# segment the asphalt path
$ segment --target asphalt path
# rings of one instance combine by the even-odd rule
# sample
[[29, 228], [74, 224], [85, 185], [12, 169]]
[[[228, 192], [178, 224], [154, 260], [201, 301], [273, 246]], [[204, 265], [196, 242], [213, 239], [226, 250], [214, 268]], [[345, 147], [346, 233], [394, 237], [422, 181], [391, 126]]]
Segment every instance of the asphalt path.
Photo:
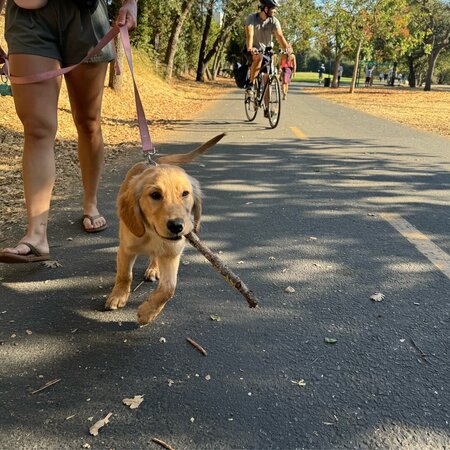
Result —
[[[48, 268], [41, 265], [0, 265], [0, 449], [59, 449], [94, 448], [117, 449], [158, 449], [157, 437], [176, 449], [322, 449], [337, 448], [442, 449], [450, 447], [449, 342], [450, 231], [450, 141], [328, 102], [307, 94], [295, 83], [283, 105], [280, 125], [272, 131], [261, 113], [253, 124], [245, 121], [242, 91], [236, 90], [209, 104], [205, 112], [188, 121], [172, 122], [172, 142], [157, 147], [161, 153], [185, 152], [224, 130], [228, 134], [213, 150], [185, 169], [200, 181], [205, 194], [202, 239], [251, 288], [259, 300], [260, 308], [252, 309], [194, 248], [188, 246], [182, 259], [176, 294], [153, 324], [140, 328], [136, 322], [137, 307], [154, 287], [150, 282], [140, 285], [146, 261], [143, 257], [136, 262], [132, 296], [125, 310], [104, 312], [103, 305], [114, 281], [118, 223], [114, 210], [117, 191], [128, 168], [142, 156], [133, 148], [117, 161], [108, 163], [101, 194], [102, 211], [109, 219], [110, 229], [94, 236], [82, 233], [79, 221], [79, 198], [54, 200], [50, 227], [51, 253], [62, 267]], [[95, 437], [89, 434], [89, 427], [112, 412], [108, 423]], [[144, 400], [137, 409], [129, 409], [121, 400], [143, 394]], [[204, 357], [186, 341], [189, 336], [208, 351]], [[381, 302], [369, 298], [376, 293], [385, 294]], [[36, 393], [51, 380], [60, 380]]]

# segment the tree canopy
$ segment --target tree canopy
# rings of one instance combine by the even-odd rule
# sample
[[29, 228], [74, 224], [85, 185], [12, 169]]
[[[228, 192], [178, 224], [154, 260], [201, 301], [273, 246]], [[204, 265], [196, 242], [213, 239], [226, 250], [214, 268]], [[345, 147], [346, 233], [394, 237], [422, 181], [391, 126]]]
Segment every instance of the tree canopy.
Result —
[[[312, 52], [324, 61], [332, 60], [335, 73], [341, 61], [346, 61], [356, 70], [359, 60], [371, 60], [383, 67], [389, 64], [409, 74], [409, 82], [412, 87], [425, 82], [425, 89], [429, 89], [432, 82], [449, 82], [450, 22], [450, 5], [446, 0], [285, 0], [278, 9], [278, 16], [287, 39], [292, 45], [300, 61]], [[230, 64], [240, 59], [245, 37], [244, 20], [249, 13], [258, 11], [259, 1], [250, 0], [138, 0], [138, 26], [132, 37], [133, 45], [148, 53], [161, 74], [169, 78], [174, 74], [194, 72], [198, 81], [204, 81], [205, 77], [213, 78], [222, 70], [229, 70]], [[112, 18], [120, 6], [120, 0], [112, 0], [109, 5]]]

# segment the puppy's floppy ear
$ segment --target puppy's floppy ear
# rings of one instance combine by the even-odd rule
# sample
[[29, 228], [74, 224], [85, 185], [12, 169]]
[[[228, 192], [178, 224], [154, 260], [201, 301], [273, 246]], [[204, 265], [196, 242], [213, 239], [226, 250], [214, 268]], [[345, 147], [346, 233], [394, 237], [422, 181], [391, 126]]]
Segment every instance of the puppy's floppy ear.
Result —
[[200, 229], [200, 223], [202, 211], [202, 195], [199, 182], [195, 178], [188, 176], [191, 183], [193, 190], [194, 204], [191, 212], [194, 217], [194, 227], [193, 232], [198, 233]]
[[147, 167], [145, 163], [139, 163], [130, 169], [119, 191], [117, 203], [117, 211], [118, 215], [128, 228], [135, 236], [140, 237], [144, 235], [145, 229], [139, 207], [140, 188], [139, 185], [138, 175], [145, 171]]

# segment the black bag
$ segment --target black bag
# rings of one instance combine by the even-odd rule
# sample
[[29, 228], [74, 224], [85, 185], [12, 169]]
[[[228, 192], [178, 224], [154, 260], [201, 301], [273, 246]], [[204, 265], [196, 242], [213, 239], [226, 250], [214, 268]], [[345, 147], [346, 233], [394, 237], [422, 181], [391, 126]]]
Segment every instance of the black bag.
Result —
[[236, 85], [241, 89], [245, 88], [248, 82], [248, 71], [249, 67], [247, 64], [243, 64], [235, 63], [233, 67], [233, 73]]

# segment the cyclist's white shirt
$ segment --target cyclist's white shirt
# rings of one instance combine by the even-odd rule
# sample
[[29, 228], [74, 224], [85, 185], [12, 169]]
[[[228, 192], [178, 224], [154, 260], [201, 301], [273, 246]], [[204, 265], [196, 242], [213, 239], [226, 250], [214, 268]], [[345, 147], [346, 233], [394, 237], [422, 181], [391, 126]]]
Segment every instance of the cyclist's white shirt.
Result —
[[274, 32], [281, 29], [281, 25], [279, 21], [276, 17], [270, 17], [263, 21], [260, 17], [259, 13], [248, 15], [245, 24], [246, 26], [251, 25], [254, 27], [253, 47], [257, 48], [264, 51], [266, 47], [274, 47], [273, 38], [272, 40]]

